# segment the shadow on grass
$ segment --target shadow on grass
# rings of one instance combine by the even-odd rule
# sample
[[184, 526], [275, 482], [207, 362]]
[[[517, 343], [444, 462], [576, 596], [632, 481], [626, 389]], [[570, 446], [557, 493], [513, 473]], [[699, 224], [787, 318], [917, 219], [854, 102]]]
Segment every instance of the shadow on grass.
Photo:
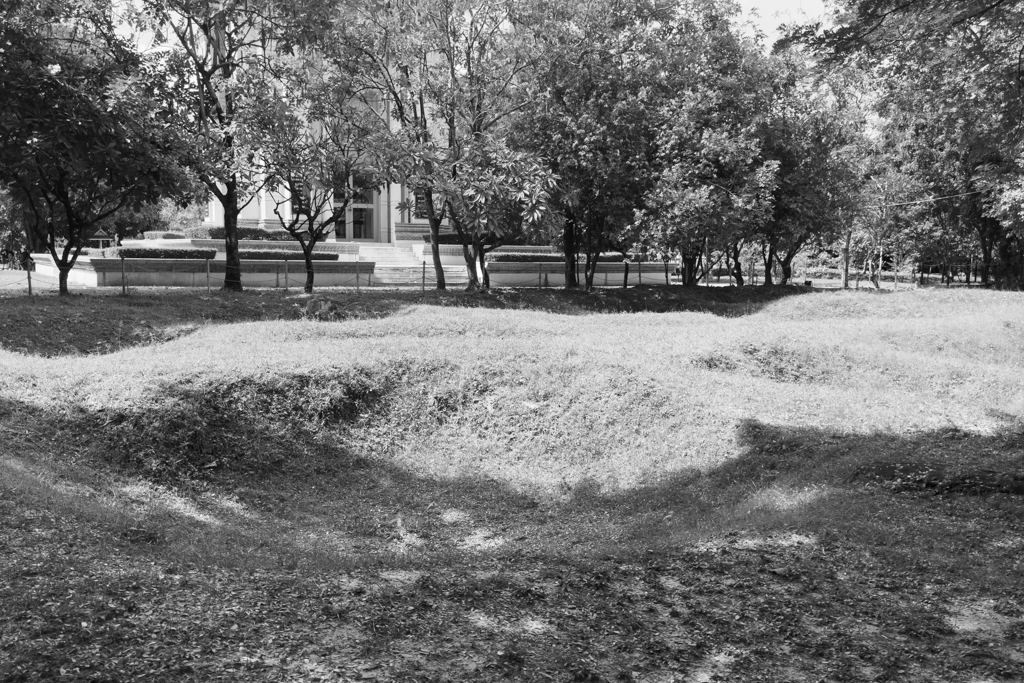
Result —
[[[740, 454], [709, 472], [681, 471], [652, 484], [627, 491], [603, 494], [583, 484], [567, 508], [579, 518], [601, 515], [622, 521], [628, 529], [615, 543], [605, 543], [601, 552], [624, 558], [644, 552], [672, 553], [717, 538], [741, 535], [766, 538], [796, 531], [813, 536], [815, 544], [832, 542], [858, 546], [885, 559], [896, 570], [958, 574], [967, 579], [1014, 590], [1024, 586], [1016, 569], [1015, 549], [1024, 545], [1024, 427], [1009, 417], [999, 433], [984, 436], [950, 428], [905, 435], [887, 433], [852, 435], [811, 428], [776, 426], [748, 420], [739, 427]], [[981, 550], [987, 560], [976, 560]]]
[[[584, 481], [567, 501], [516, 490], [500, 481], [473, 477], [440, 480], [413, 474], [387, 462], [386, 454], [434, 419], [425, 406], [408, 404], [379, 423], [373, 417], [389, 410], [390, 392], [402, 383], [435, 385], [438, 377], [409, 375], [410, 368], [396, 363], [373, 371], [357, 368], [338, 374], [239, 380], [165, 389], [145, 403], [145, 409], [124, 413], [86, 410], [49, 417], [7, 400], [0, 414], [50, 468], [51, 474], [35, 478], [51, 496], [108, 500], [117, 537], [176, 554], [184, 550], [214, 563], [252, 565], [310, 562], [331, 565], [384, 561], [401, 564], [477, 552], [628, 556], [640, 552], [668, 552], [744, 528], [770, 533], [791, 528], [878, 545], [897, 540], [909, 547], [941, 548], [947, 535], [963, 533], [968, 519], [910, 515], [900, 525], [892, 510], [919, 505], [913, 484], [858, 475], [861, 469], [873, 462], [940, 464], [951, 472], [992, 470], [1017, 473], [1024, 465], [1020, 425], [1007, 420], [1003, 433], [988, 436], [945, 430], [906, 435], [884, 433], [857, 435], [747, 421], [739, 426], [739, 453], [711, 471], [681, 471], [629, 491], [605, 492]], [[100, 474], [67, 474], [88, 489], [61, 488], [51, 465], [65, 452], [89, 453], [93, 464], [119, 479], [114, 491]], [[1017, 496], [968, 488], [947, 498], [977, 493], [1010, 511], [1024, 512]], [[918, 488], [929, 497], [938, 488], [924, 483]], [[414, 427], [404, 433], [392, 429], [403, 421]], [[87, 492], [106, 487], [103, 496]]]
[[[1000, 666], [1007, 680], [1020, 678], [1012, 635], [954, 631], [947, 617], [955, 599], [1003, 596], [1013, 608], [1016, 549], [996, 545], [1019, 510], [996, 507], [997, 498], [927, 497], [862, 486], [855, 474], [873, 460], [973, 462], [995, 467], [1020, 462], [1019, 429], [988, 438], [946, 430], [905, 438], [887, 434], [856, 436], [749, 422], [741, 426], [742, 451], [736, 459], [708, 473], [681, 473], [649, 487], [608, 495], [583, 485], [567, 505], [546, 506], [493, 480], [421, 478], [376, 460], [351, 457], [350, 444], [329, 440], [323, 444], [335, 466], [319, 472], [295, 465], [251, 473], [217, 470], [185, 487], [163, 488], [144, 478], [105, 474], [54, 476], [43, 467], [0, 455], [0, 485], [19, 496], [0, 496], [0, 526], [22, 525], [20, 537], [35, 539], [52, 575], [38, 576], [27, 566], [10, 581], [21, 597], [9, 599], [14, 648], [2, 675], [16, 681], [15, 673], [75, 664], [122, 680], [186, 661], [204, 674], [216, 664], [236, 673], [242, 650], [267, 657], [244, 672], [249, 680], [281, 680], [288, 657], [328, 656], [330, 665], [393, 670], [397, 679], [441, 678], [456, 670], [462, 680], [528, 679], [633, 680], [636, 669], [700, 681], [728, 674], [735, 680], [822, 680], [840, 670], [844, 680], [911, 680], [899, 673], [911, 664], [924, 672], [917, 680], [949, 680], [968, 671], [978, 679]], [[55, 538], [68, 533], [72, 514], [98, 522], [118, 544], [116, 572], [97, 560], [78, 560], [96, 549], [83, 537], [58, 565], [50, 559]], [[0, 411], [11, 431], [28, 436], [88, 426], [33, 419], [28, 407], [6, 401]], [[255, 425], [241, 411], [221, 426], [258, 447], [300, 438]], [[488, 553], [458, 543], [484, 526], [526, 535]], [[615, 553], [571, 552], [580, 537], [597, 543], [614, 524], [633, 524]], [[771, 509], [765, 491], [822, 491]], [[14, 514], [34, 505], [50, 507], [58, 520]], [[154, 639], [164, 654], [155, 664], [136, 655]], [[210, 571], [209, 565], [241, 569], [272, 568], [287, 572]], [[697, 548], [694, 541], [725, 535], [725, 543]], [[430, 656], [404, 662], [408, 644]], [[99, 423], [102, 415], [83, 413], [74, 419]], [[164, 677], [184, 680], [191, 668]]]
[[[0, 349], [47, 357], [115, 352], [128, 347], [152, 345], [185, 336], [207, 325], [272, 320], [296, 320], [302, 317], [308, 297], [278, 291], [218, 292], [214, 293], [177, 291], [139, 292], [124, 296], [104, 292], [58, 297], [54, 295], [4, 298], [4, 317], [0, 322]], [[778, 299], [814, 291], [797, 287], [659, 287], [646, 286], [627, 289], [603, 289], [591, 293], [575, 290], [497, 289], [487, 293], [446, 292], [409, 290], [325, 290], [316, 294], [337, 303], [336, 320], [386, 318], [414, 305], [462, 308], [529, 310], [567, 315], [645, 312], [700, 312], [729, 317], [749, 316]]]
[[367, 296], [380, 296], [384, 302], [396, 298], [410, 304], [450, 307], [529, 310], [567, 315], [585, 315], [598, 313], [675, 312], [698, 312], [727, 317], [737, 317], [756, 313], [773, 302], [786, 297], [815, 292], [812, 288], [796, 287], [709, 287], [657, 286], [644, 285], [626, 289], [616, 288], [602, 288], [589, 292], [579, 289], [509, 289], [501, 288], [475, 293], [446, 291], [367, 293]]

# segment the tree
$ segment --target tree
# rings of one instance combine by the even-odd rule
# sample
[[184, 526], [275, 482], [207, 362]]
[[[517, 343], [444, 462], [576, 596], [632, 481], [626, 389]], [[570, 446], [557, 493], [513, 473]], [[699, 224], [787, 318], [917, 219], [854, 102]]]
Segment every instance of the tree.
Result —
[[945, 204], [959, 219], [941, 221], [948, 225], [969, 224], [977, 236], [983, 262], [982, 277], [1008, 288], [1019, 288], [1022, 281], [1022, 242], [1005, 212], [1000, 194], [1019, 186], [1024, 169], [1018, 164], [1024, 139], [1021, 115], [1024, 110], [1024, 95], [1019, 87], [1022, 69], [1018, 54], [1024, 31], [1024, 12], [1019, 3], [996, 0], [941, 0], [937, 2], [878, 0], [871, 2], [841, 2], [836, 27], [812, 39], [813, 44], [832, 59], [869, 64], [888, 86], [893, 104], [887, 117], [918, 141], [914, 151], [919, 177], [931, 186], [933, 196], [959, 195], [958, 205]]
[[624, 251], [632, 239], [635, 214], [656, 177], [656, 131], [666, 90], [665, 62], [658, 59], [666, 44], [676, 45], [674, 8], [652, 4], [609, 0], [600, 3], [576, 2], [562, 4], [541, 37], [545, 59], [536, 76], [535, 95], [513, 128], [515, 146], [541, 156], [553, 174], [559, 176], [558, 191], [552, 195], [562, 221], [552, 238], [565, 254], [565, 287], [578, 287], [577, 266], [580, 253], [585, 255], [585, 284], [591, 288], [600, 253], [611, 250]]
[[8, 6], [2, 26], [0, 65], [5, 101], [0, 111], [0, 176], [14, 201], [21, 207], [32, 235], [50, 253], [59, 271], [59, 293], [67, 295], [67, 277], [95, 227], [127, 208], [138, 210], [144, 203], [156, 202], [162, 194], [185, 194], [190, 190], [187, 177], [178, 165], [177, 142], [174, 133], [161, 125], [154, 106], [150, 66], [118, 35], [106, 5], [83, 3], [69, 7], [48, 4]]
[[386, 127], [370, 95], [360, 89], [357, 72], [358, 66], [350, 52], [337, 53], [342, 43], [293, 49], [293, 53], [279, 53], [267, 59], [267, 73], [254, 73], [239, 91], [239, 135], [237, 144], [253, 158], [253, 167], [260, 172], [276, 203], [274, 211], [284, 229], [301, 244], [306, 269], [305, 291], [311, 294], [314, 282], [312, 254], [317, 244], [340, 226], [344, 230], [347, 209], [354, 195], [371, 191], [383, 181], [383, 148], [386, 143]]
[[702, 48], [687, 55], [676, 72], [685, 75], [677, 79], [680, 84], [664, 105], [657, 140], [660, 173], [655, 185], [646, 193], [640, 218], [643, 240], [667, 259], [677, 255], [681, 258], [683, 284], [692, 285], [699, 279], [698, 264], [703, 258], [705, 274], [710, 268], [713, 246], [732, 263], [731, 273], [740, 286], [743, 282], [740, 254], [744, 244], [758, 235], [771, 217], [779, 163], [766, 157], [762, 140], [764, 124], [775, 92], [776, 78], [758, 46], [735, 35], [727, 21], [704, 22], [692, 41]]
[[511, 206], [518, 218], [532, 223], [543, 216], [553, 179], [526, 154], [510, 150], [503, 140], [511, 117], [524, 108], [531, 97], [522, 85], [537, 56], [531, 37], [537, 18], [537, 7], [524, 0], [403, 0], [371, 9], [366, 16], [367, 30], [376, 40], [366, 51], [376, 66], [371, 84], [386, 95], [394, 127], [392, 164], [421, 203], [428, 219], [438, 290], [445, 287], [437, 239], [442, 225], [447, 220], [461, 239], [471, 289], [480, 286], [477, 276], [477, 261], [482, 264], [485, 238], [497, 236], [504, 230], [496, 221]]
[[774, 93], [760, 131], [762, 155], [778, 164], [770, 218], [762, 227], [765, 285], [773, 284], [772, 271], [775, 263], [779, 265], [782, 286], [791, 281], [793, 259], [811, 242], [828, 242], [842, 226], [842, 219], [852, 211], [859, 190], [855, 155], [863, 126], [862, 116], [856, 107], [848, 106], [844, 80], [816, 76], [805, 58], [799, 52], [775, 53], [776, 77], [773, 83]]
[[264, 187], [266, 180], [255, 167], [252, 152], [237, 144], [240, 109], [240, 83], [266, 75], [265, 61], [275, 52], [289, 50], [285, 29], [294, 25], [293, 17], [306, 18], [302, 5], [297, 3], [290, 7], [274, 0], [144, 0], [138, 25], [153, 32], [155, 44], [164, 49], [165, 87], [166, 106], [176, 128], [189, 145], [188, 163], [223, 209], [226, 259], [224, 289], [242, 290], [237, 231], [239, 213]]

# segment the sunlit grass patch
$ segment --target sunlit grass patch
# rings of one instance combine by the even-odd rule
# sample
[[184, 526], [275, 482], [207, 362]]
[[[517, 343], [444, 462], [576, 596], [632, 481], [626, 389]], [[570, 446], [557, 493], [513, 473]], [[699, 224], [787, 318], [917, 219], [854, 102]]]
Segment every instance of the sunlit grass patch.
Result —
[[[180, 338], [78, 356], [0, 352], [0, 434], [11, 444], [0, 465], [0, 566], [11, 581], [0, 587], [0, 643], [13, 643], [0, 674], [92, 664], [94, 674], [181, 679], [391, 675], [397, 678], [648, 680], [728, 676], [741, 680], [903, 677], [903, 662], [913, 661], [915, 680], [1024, 675], [1017, 640], [1024, 614], [1019, 554], [1024, 542], [1022, 497], [1009, 491], [916, 489], [864, 471], [973, 470], [1020, 472], [1024, 458], [1022, 351], [1015, 330], [1023, 306], [1002, 295], [822, 293], [786, 297], [638, 292], [652, 301], [547, 292], [531, 308], [519, 294], [345, 297], [363, 312], [340, 322], [318, 323], [276, 314], [204, 323]], [[641, 313], [610, 312], [627, 302]]]
[[[166, 487], [188, 479], [215, 485], [278, 476], [298, 487], [316, 480], [327, 491], [365, 476], [359, 495], [389, 501], [387, 514], [407, 520], [403, 531], [347, 510], [343, 529], [329, 534], [310, 521], [287, 525], [299, 550], [342, 556], [367, 549], [406, 554], [482, 549], [504, 553], [521, 532], [498, 528], [488, 521], [449, 534], [410, 525], [432, 494], [423, 491], [481, 481], [490, 493], [468, 506], [474, 514], [488, 500], [533, 500], [545, 505], [568, 505], [584, 515], [632, 496], [710, 533], [729, 524], [782, 523], [832, 499], [832, 492], [866, 458], [917, 458], [929, 435], [950, 429], [985, 438], [1005, 429], [1024, 396], [1021, 374], [1007, 372], [1024, 354], [1007, 330], [1022, 318], [1020, 306], [999, 293], [907, 293], [835, 292], [766, 300], [738, 317], [689, 312], [582, 315], [513, 306], [499, 294], [469, 307], [448, 305], [455, 297], [386, 299], [378, 292], [366, 300], [376, 313], [333, 323], [278, 319], [290, 309], [272, 296], [245, 300], [248, 307], [267, 312], [264, 320], [199, 325], [191, 334], [168, 342], [68, 360], [0, 354], [6, 398], [53, 417], [96, 458]], [[233, 532], [251, 534], [256, 513], [245, 500], [235, 501], [251, 517], [190, 495], [178, 502], [151, 492], [146, 504], [202, 526], [202, 517], [230, 519]], [[641, 527], [641, 517], [606, 522], [607, 538], [625, 538]], [[565, 537], [562, 532], [530, 536], [546, 548]], [[384, 467], [411, 477], [398, 485]], [[145, 497], [120, 493], [124, 506]], [[318, 493], [307, 502], [314, 509], [323, 504]], [[272, 520], [285, 505], [279, 505], [263, 517]]]

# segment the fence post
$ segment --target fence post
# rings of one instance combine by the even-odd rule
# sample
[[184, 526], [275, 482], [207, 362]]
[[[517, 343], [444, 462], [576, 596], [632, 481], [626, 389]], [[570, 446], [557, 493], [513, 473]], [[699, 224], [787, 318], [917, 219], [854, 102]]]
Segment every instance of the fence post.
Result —
[[360, 287], [359, 272], [359, 264], [358, 260], [356, 260], [355, 265], [356, 287], [358, 291]]
[[422, 269], [421, 290], [421, 294], [425, 294], [425, 274], [426, 264], [425, 260], [422, 264]]
[[123, 255], [120, 256], [121, 264], [121, 271], [122, 289], [122, 293], [124, 296], [127, 292], [126, 282], [125, 265], [125, 259]]
[[211, 293], [210, 274], [210, 260], [211, 259], [207, 258], [205, 263], [206, 277], [206, 283], [208, 295], [212, 294]]
[[629, 268], [629, 261], [623, 261], [624, 265], [624, 275], [622, 287], [623, 289], [627, 289], [628, 284]]
[[538, 262], [538, 288], [542, 288], [542, 263]]
[[289, 264], [287, 257], [284, 260], [284, 278], [285, 276], [284, 284], [284, 288], [286, 292], [289, 290], [288, 277], [289, 279], [289, 267], [288, 262]]

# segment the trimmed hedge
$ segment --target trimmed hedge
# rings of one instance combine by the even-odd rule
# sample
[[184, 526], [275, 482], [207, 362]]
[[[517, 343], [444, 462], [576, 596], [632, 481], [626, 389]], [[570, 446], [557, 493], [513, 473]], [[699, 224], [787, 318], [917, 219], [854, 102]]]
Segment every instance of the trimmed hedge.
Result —
[[[110, 258], [156, 258], [179, 259], [214, 259], [218, 251], [213, 249], [177, 248], [117, 247], [104, 249], [91, 249], [88, 255], [92, 256]], [[247, 260], [289, 260], [294, 261], [303, 259], [301, 251], [267, 250], [239, 250], [239, 258]], [[323, 261], [338, 260], [339, 254], [327, 252], [314, 252], [311, 256], [312, 260]]]
[[[438, 235], [438, 245], [462, 245], [462, 241], [457, 233], [442, 233]], [[423, 239], [428, 245], [430, 242], [430, 235], [428, 234], [423, 235]]]
[[217, 252], [213, 249], [175, 248], [152, 248], [130, 247], [114, 247], [103, 250], [103, 258], [150, 258], [173, 259], [214, 259]]
[[165, 239], [180, 239], [185, 238], [185, 234], [178, 232], [154, 231], [145, 231], [143, 234], [144, 239], [148, 240]]
[[[237, 236], [239, 240], [291, 240], [295, 239], [285, 230], [266, 230], [257, 228], [237, 227]], [[200, 227], [185, 229], [184, 236], [191, 239], [224, 239], [226, 230], [222, 227]]]
[[535, 254], [513, 253], [503, 253], [499, 254], [486, 254], [486, 262], [535, 263], [543, 263], [564, 262], [564, 256], [557, 254]]
[[[293, 251], [275, 250], [259, 250], [248, 249], [244, 250], [239, 250], [239, 258], [250, 260], [281, 260], [300, 261], [304, 259], [302, 252], [298, 250]], [[312, 260], [325, 261], [338, 260], [340, 254], [327, 252], [314, 252], [310, 255]]]
[[[541, 263], [564, 262], [565, 258], [560, 254], [539, 254], [517, 253], [499, 253], [497, 254], [488, 254], [486, 258], [488, 262], [527, 263]], [[609, 262], [620, 263], [625, 260], [621, 254], [608, 254], [599, 256], [598, 262]], [[585, 257], [581, 256], [580, 259], [581, 264], [585, 262]]]

